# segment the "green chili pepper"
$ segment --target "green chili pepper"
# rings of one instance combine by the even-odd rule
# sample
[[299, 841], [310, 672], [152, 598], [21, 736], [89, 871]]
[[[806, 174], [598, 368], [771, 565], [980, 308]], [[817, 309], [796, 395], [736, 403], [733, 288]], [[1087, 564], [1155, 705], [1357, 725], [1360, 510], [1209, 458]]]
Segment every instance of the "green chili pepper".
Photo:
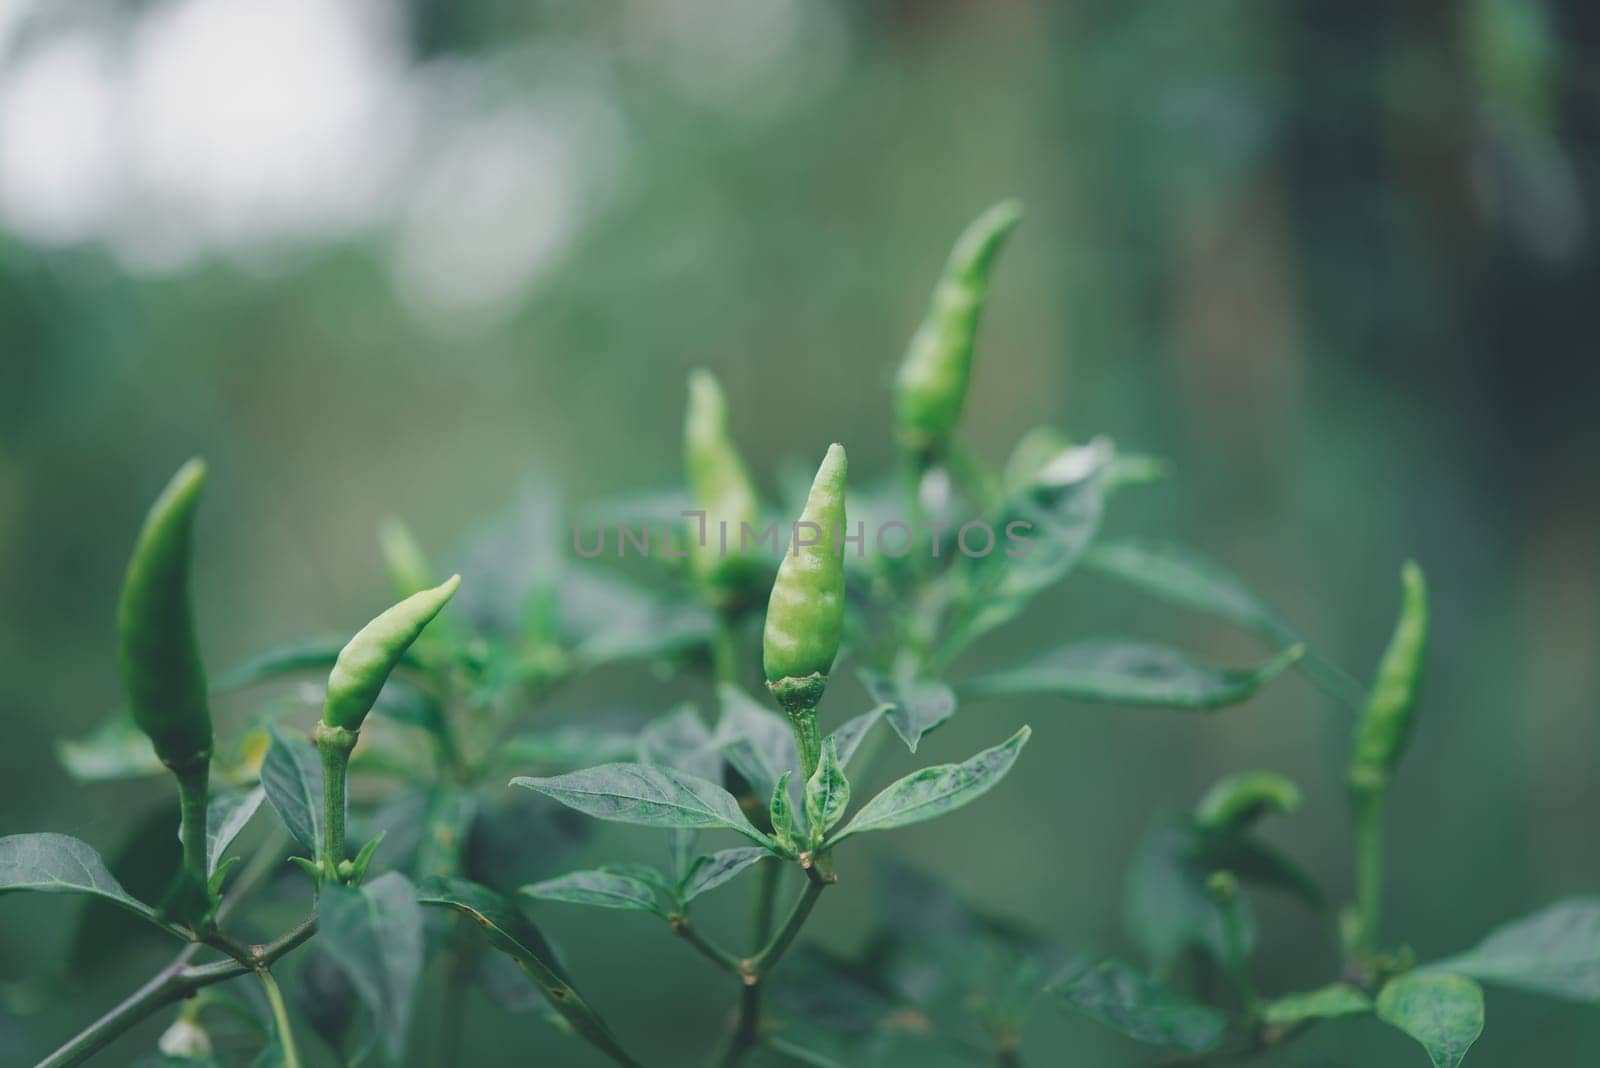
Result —
[[214, 740], [207, 696], [207, 685], [194, 629], [189, 584], [193, 518], [207, 471], [202, 460], [193, 459], [179, 469], [150, 509], [129, 562], [118, 608], [119, 660], [133, 720], [150, 739], [160, 760], [180, 775], [208, 765]]
[[848, 465], [844, 448], [836, 443], [830, 447], [812, 485], [801, 516], [795, 525], [790, 549], [781, 563], [769, 600], [763, 640], [764, 666], [769, 689], [788, 715], [796, 741], [803, 779], [809, 780], [819, 764], [822, 743], [816, 708], [824, 690], [841, 640], [845, 585], [842, 537], [845, 533], [845, 492]]
[[764, 666], [769, 688], [787, 710], [814, 709], [824, 689], [840, 643], [844, 608], [845, 576], [841, 539], [845, 531], [846, 452], [840, 444], [831, 445], [810, 489], [807, 501], [793, 532], [794, 539], [781, 564], [769, 600], [763, 640]]
[[898, 436], [908, 449], [923, 454], [938, 452], [949, 439], [959, 420], [968, 390], [975, 339], [994, 261], [1007, 236], [1023, 215], [1020, 203], [1009, 199], [991, 207], [970, 224], [956, 242], [933, 294], [929, 310], [911, 341], [899, 371], [896, 386], [896, 408]]
[[330, 675], [322, 719], [325, 726], [358, 732], [392, 671], [426, 626], [446, 604], [459, 586], [461, 576], [455, 575], [441, 585], [414, 594], [383, 612], [360, 630], [340, 652]]
[[1205, 828], [1223, 831], [1243, 831], [1269, 812], [1292, 814], [1300, 807], [1302, 795], [1295, 783], [1279, 773], [1268, 771], [1255, 771], [1231, 775], [1218, 782], [1203, 796], [1196, 809], [1195, 822]]
[[724, 608], [737, 603], [748, 594], [751, 581], [762, 571], [748, 555], [742, 553], [742, 525], [756, 530], [760, 517], [760, 504], [746, 467], [729, 433], [727, 401], [715, 377], [701, 369], [690, 373], [685, 429], [684, 464], [695, 507], [704, 513], [703, 525], [690, 542], [692, 565], [705, 596], [715, 607]]
[[1427, 591], [1423, 573], [1416, 563], [1408, 561], [1402, 569], [1402, 602], [1397, 624], [1380, 664], [1368, 700], [1357, 725], [1349, 770], [1349, 785], [1359, 793], [1382, 791], [1401, 757], [1411, 730], [1425, 658], [1429, 627]]

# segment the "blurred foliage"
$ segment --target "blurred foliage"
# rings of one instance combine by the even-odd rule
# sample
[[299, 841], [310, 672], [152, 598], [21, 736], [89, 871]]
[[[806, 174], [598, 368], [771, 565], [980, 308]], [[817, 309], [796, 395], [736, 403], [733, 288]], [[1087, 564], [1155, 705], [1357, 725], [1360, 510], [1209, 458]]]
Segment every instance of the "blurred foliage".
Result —
[[[680, 479], [676, 443], [685, 368], [709, 365], [727, 386], [735, 433], [770, 499], [784, 461], [842, 440], [865, 469], [889, 458], [888, 382], [956, 226], [1002, 194], [1029, 204], [990, 306], [965, 427], [968, 443], [994, 461], [1025, 427], [1046, 421], [1171, 458], [1181, 477], [1129, 504], [1117, 522], [1175, 533], [1240, 573], [1338, 663], [1372, 665], [1389, 623], [1394, 566], [1409, 554], [1428, 566], [1438, 617], [1425, 709], [1393, 802], [1390, 917], [1426, 957], [1456, 951], [1505, 918], [1600, 884], [1588, 817], [1600, 809], [1600, 510], [1591, 297], [1600, 281], [1593, 212], [1600, 180], [1600, 10], [1580, 0], [1219, 0], [1193, 3], [609, 2], [369, 3], [284, 5], [367, 50], [307, 70], [369, 70], [384, 103], [357, 131], [389, 131], [354, 162], [323, 141], [289, 141], [280, 172], [322, 182], [228, 193], [230, 142], [202, 143], [192, 183], [149, 177], [75, 230], [60, 223], [68, 177], [28, 184], [56, 141], [27, 140], [24, 105], [63, 40], [110, 51], [227, 34], [238, 4], [154, 3], [9, 5], [0, 27], [0, 629], [0, 834], [49, 826], [116, 852], [167, 796], [156, 784], [74, 787], [54, 758], [56, 739], [85, 734], [118, 700], [111, 615], [128, 541], [152, 492], [182, 457], [204, 452], [216, 476], [196, 582], [207, 661], [219, 666], [318, 628], [345, 633], [385, 600], [375, 532], [385, 515], [405, 515], [428, 546], [469, 545], [489, 518], [551, 485], [572, 505]], [[1003, 720], [1037, 727], [1029, 758], [983, 811], [988, 832], [955, 858], [937, 832], [906, 832], [896, 848], [945, 875], [982, 915], [1019, 917], [1060, 945], [1130, 950], [1118, 928], [1120, 882], [1150, 821], [1240, 767], [1281, 767], [1308, 795], [1287, 851], [1328, 886], [1348, 885], [1341, 765], [1349, 717], [1302, 682], [1285, 681], [1215, 720], [1020, 699]], [[559, 915], [563, 944], [586, 962], [586, 995], [674, 1064], [723, 1022], [698, 994], [704, 966], [667, 941], [571, 909]], [[1085, 573], [1029, 609], [1032, 626], [1064, 639], [1094, 630], [1162, 631], [1215, 662], [1245, 662], [1246, 638], [1121, 596]], [[218, 119], [247, 147], [298, 122], [273, 109], [325, 107], [287, 67], [193, 63], [168, 55], [187, 99], [250, 103]], [[1479, 1062], [1577, 1063], [1600, 1039], [1592, 1012], [1513, 996], [1497, 998]], [[97, 963], [73, 1004], [29, 1015], [27, 991], [8, 984], [0, 1004], [0, 1062], [26, 1062], [161, 959], [131, 943], [126, 959]], [[1328, 972], [1328, 950], [1286, 905], [1265, 901], [1257, 913], [1263, 984], [1299, 990]], [[8, 898], [0, 928], [0, 984], [71, 952], [71, 910]], [[492, 1005], [472, 1004], [472, 1064], [520, 1063], [561, 1040]], [[1294, 1063], [1414, 1063], [1406, 1041], [1375, 1022], [1308, 1039]], [[1082, 1019], [1037, 1012], [1029, 1042], [1068, 1042], [1082, 1063], [1133, 1063], [1128, 1048]], [[560, 696], [574, 708], [649, 702], [652, 680], [642, 673], [587, 682]], [[870, 878], [829, 900], [844, 962], [867, 935]], [[978, 714], [928, 739], [937, 760], [967, 754], [996, 733]], [[358, 211], [289, 210], [368, 186]], [[219, 708], [235, 729], [257, 714], [247, 694]], [[607, 830], [578, 852], [602, 857], [631, 832]], [[244, 37], [243, 56], [271, 56], [271, 34]], [[527, 552], [566, 553], [564, 530]], [[51, 98], [72, 134], [71, 94]], [[134, 173], [91, 153], [114, 182]]]

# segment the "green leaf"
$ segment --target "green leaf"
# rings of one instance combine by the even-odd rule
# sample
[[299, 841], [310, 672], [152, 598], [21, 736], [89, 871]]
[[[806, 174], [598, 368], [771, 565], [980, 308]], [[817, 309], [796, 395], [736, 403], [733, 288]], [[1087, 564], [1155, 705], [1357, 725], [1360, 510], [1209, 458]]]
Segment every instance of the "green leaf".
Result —
[[936, 818], [971, 802], [991, 789], [1010, 769], [1032, 731], [1025, 725], [1005, 743], [981, 752], [959, 764], [938, 765], [920, 770], [893, 783], [861, 808], [850, 822], [828, 842], [835, 845], [852, 835], [864, 831], [888, 829]]
[[679, 893], [679, 898], [683, 903], [687, 903], [702, 894], [726, 883], [757, 862], [774, 855], [769, 849], [755, 847], [739, 847], [720, 851], [708, 857], [697, 858]]
[[1289, 1027], [1313, 1020], [1338, 1018], [1369, 1013], [1373, 1007], [1371, 999], [1361, 990], [1349, 985], [1338, 983], [1307, 992], [1285, 995], [1269, 1002], [1263, 1007], [1262, 1020], [1269, 1025]]
[[692, 706], [685, 704], [651, 722], [641, 731], [638, 742], [638, 760], [645, 764], [662, 765], [706, 779], [720, 778], [721, 759], [711, 735]]
[[1140, 1042], [1198, 1054], [1215, 1048], [1223, 1038], [1226, 1022], [1221, 1012], [1189, 1000], [1155, 979], [1122, 962], [1110, 959], [1097, 962], [1075, 961], [1053, 983], [1049, 989], [1079, 1011]]
[[61, 739], [56, 742], [57, 757], [70, 776], [80, 783], [109, 781], [165, 774], [167, 770], [158, 757], [149, 739], [134, 723], [125, 707], [113, 713], [88, 734], [78, 739]]
[[[1176, 544], [1138, 538], [1095, 544], [1084, 554], [1083, 566], [1131, 585], [1149, 594], [1222, 619], [1258, 636], [1274, 649], [1281, 650], [1304, 643], [1301, 635], [1230, 571], [1196, 551]], [[1310, 648], [1296, 665], [1311, 683], [1353, 710], [1360, 710], [1366, 699], [1365, 686]]]
[[729, 828], [765, 846], [768, 840], [743, 815], [736, 799], [723, 788], [704, 779], [664, 766], [616, 763], [547, 778], [517, 777], [510, 784], [533, 790], [587, 815], [600, 819], [645, 826], [672, 828]]
[[1484, 1006], [1482, 990], [1475, 981], [1456, 975], [1411, 972], [1391, 980], [1379, 991], [1375, 1004], [1379, 1018], [1411, 1036], [1426, 1049], [1435, 1068], [1455, 1068], [1481, 1033], [1484, 1023]]
[[260, 770], [260, 781], [267, 799], [297, 842], [314, 856], [321, 856], [323, 831], [321, 813], [323, 787], [320, 758], [314, 746], [306, 740], [288, 737], [272, 724], [269, 728], [272, 740]]
[[936, 728], [955, 713], [957, 705], [955, 693], [945, 684], [934, 680], [916, 679], [900, 682], [871, 671], [861, 671], [861, 678], [872, 699], [880, 704], [890, 725], [911, 751], [915, 752], [922, 736]]
[[1298, 658], [1302, 647], [1294, 647], [1253, 670], [1218, 669], [1197, 663], [1178, 650], [1157, 644], [1137, 641], [1095, 640], [1064, 645], [1020, 665], [971, 678], [960, 687], [963, 695], [984, 697], [1053, 694], [1078, 701], [1207, 710], [1244, 702]]
[[390, 872], [357, 889], [329, 881], [320, 889], [318, 943], [349, 979], [372, 1018], [375, 1031], [391, 1061], [399, 1061], [405, 1050], [414, 998], [423, 964], [423, 919], [414, 886], [399, 872]]
[[[962, 588], [947, 650], [960, 649], [977, 637], [1015, 618], [1038, 593], [1059, 581], [1072, 570], [1098, 530], [1104, 510], [1108, 474], [1114, 454], [1109, 441], [1101, 440], [1059, 453], [1025, 488], [1008, 498], [987, 521], [999, 540], [993, 551], [981, 556], [961, 557], [954, 569]], [[1005, 539], [1008, 527], [1026, 540], [1016, 545]]]
[[79, 839], [55, 833], [33, 833], [0, 837], [0, 894], [18, 891], [89, 894], [105, 899], [166, 930], [181, 934], [178, 929], [159, 918], [156, 910], [132, 897], [106, 868], [98, 852]]
[[651, 885], [630, 876], [601, 870], [583, 870], [519, 888], [519, 893], [533, 898], [606, 908], [638, 910], [665, 916]]
[[796, 821], [789, 786], [792, 773], [786, 770], [773, 788], [769, 808], [769, 814], [775, 838], [781, 844], [791, 847], [797, 847], [801, 840], [801, 833]]
[[736, 686], [724, 684], [719, 687], [720, 713], [714, 740], [729, 762], [750, 784], [757, 796], [769, 796], [778, 780], [785, 772], [799, 771], [799, 759], [793, 733], [785, 717], [758, 702]]
[[807, 783], [805, 793], [805, 811], [810, 837], [814, 844], [820, 843], [825, 835], [840, 819], [848, 807], [850, 799], [850, 787], [840, 764], [836, 740], [830, 735], [823, 743], [821, 756], [816, 769]]
[[[882, 704], [847, 721], [831, 734], [838, 752], [841, 769], [847, 767], [871, 728], [884, 718], [887, 706]], [[792, 731], [789, 737], [792, 743]]]
[[625, 759], [634, 755], [636, 748], [635, 738], [629, 733], [574, 724], [547, 730], [516, 735], [498, 744], [492, 756], [497, 767], [536, 765], [541, 767], [578, 768]]
[[486, 887], [462, 880], [436, 880], [424, 887], [419, 899], [422, 904], [452, 908], [469, 916], [480, 926], [493, 946], [513, 959], [539, 988], [556, 1013], [579, 1035], [622, 1065], [637, 1066], [637, 1062], [623, 1051], [608, 1027], [572, 986], [557, 962], [554, 954], [538, 929], [518, 911], [512, 902]]
[[1586, 1003], [1600, 1003], [1600, 897], [1567, 899], [1496, 929], [1470, 950], [1426, 967], [1428, 972], [1447, 972]]
[[253, 817], [265, 797], [265, 790], [259, 786], [247, 791], [217, 792], [210, 797], [207, 812], [207, 875], [215, 873], [227, 848]]

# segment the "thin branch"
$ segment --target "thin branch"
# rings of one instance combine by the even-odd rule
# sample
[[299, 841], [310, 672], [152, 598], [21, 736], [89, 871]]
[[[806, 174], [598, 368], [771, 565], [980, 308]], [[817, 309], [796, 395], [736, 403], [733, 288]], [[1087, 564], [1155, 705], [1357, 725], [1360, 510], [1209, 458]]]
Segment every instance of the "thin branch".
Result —
[[194, 994], [199, 989], [265, 968], [303, 943], [315, 933], [317, 922], [315, 916], [307, 918], [288, 932], [267, 944], [247, 948], [251, 964], [232, 958], [202, 965], [190, 964], [201, 945], [194, 942], [140, 988], [41, 1062], [36, 1068], [68, 1068], [82, 1063], [151, 1015]]

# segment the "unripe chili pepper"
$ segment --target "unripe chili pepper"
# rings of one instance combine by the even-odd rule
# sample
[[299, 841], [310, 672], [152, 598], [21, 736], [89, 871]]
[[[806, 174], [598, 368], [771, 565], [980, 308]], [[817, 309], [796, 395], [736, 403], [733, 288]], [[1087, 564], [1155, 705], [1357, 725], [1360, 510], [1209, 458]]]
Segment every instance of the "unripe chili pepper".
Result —
[[351, 639], [339, 654], [329, 678], [322, 719], [313, 732], [323, 768], [324, 814], [324, 855], [318, 858], [317, 868], [324, 880], [351, 883], [359, 881], [376, 843], [369, 842], [355, 862], [346, 856], [345, 841], [348, 765], [362, 725], [393, 670], [426, 627], [450, 599], [460, 584], [460, 575], [454, 575], [443, 584], [411, 595], [374, 618]]
[[959, 420], [968, 390], [975, 338], [994, 262], [1007, 236], [1022, 217], [1021, 203], [1009, 199], [991, 207], [970, 224], [956, 242], [933, 293], [929, 310], [912, 338], [897, 377], [895, 396], [898, 434], [904, 446], [920, 455], [937, 452], [950, 438]]
[[1195, 811], [1195, 823], [1206, 828], [1221, 831], [1243, 831], [1270, 811], [1290, 815], [1299, 808], [1303, 797], [1294, 782], [1279, 773], [1268, 771], [1255, 771], [1235, 774], [1220, 780], [1202, 798]]
[[392, 671], [426, 626], [446, 604], [459, 586], [461, 576], [455, 575], [441, 585], [416, 593], [386, 610], [362, 628], [340, 652], [329, 678], [322, 720], [330, 728], [358, 731]]
[[207, 470], [202, 460], [192, 459], [179, 469], [150, 509], [129, 562], [118, 607], [119, 661], [133, 720], [150, 739], [160, 760], [181, 775], [207, 765], [214, 741], [207, 696], [207, 685], [194, 629], [189, 584], [193, 519]]
[[687, 478], [695, 507], [704, 513], [704, 524], [690, 543], [691, 563], [704, 594], [714, 607], [725, 608], [740, 601], [761, 569], [740, 550], [742, 524], [757, 529], [760, 517], [760, 503], [745, 465], [729, 433], [727, 402], [716, 377], [701, 369], [690, 373], [685, 426], [684, 459]]
[[1415, 562], [1407, 561], [1402, 570], [1402, 596], [1400, 613], [1393, 634], [1382, 658], [1365, 707], [1357, 725], [1348, 773], [1351, 788], [1361, 794], [1382, 791], [1401, 757], [1410, 734], [1424, 665], [1429, 628], [1427, 590], [1423, 573]]
[[845, 534], [847, 461], [844, 448], [836, 443], [830, 447], [818, 471], [793, 534], [792, 546], [782, 561], [769, 600], [763, 639], [764, 668], [769, 688], [790, 717], [799, 749], [805, 779], [811, 776], [820, 755], [820, 736], [816, 720], [816, 706], [825, 688], [840, 642], [843, 622], [845, 583], [843, 555], [838, 541]]

